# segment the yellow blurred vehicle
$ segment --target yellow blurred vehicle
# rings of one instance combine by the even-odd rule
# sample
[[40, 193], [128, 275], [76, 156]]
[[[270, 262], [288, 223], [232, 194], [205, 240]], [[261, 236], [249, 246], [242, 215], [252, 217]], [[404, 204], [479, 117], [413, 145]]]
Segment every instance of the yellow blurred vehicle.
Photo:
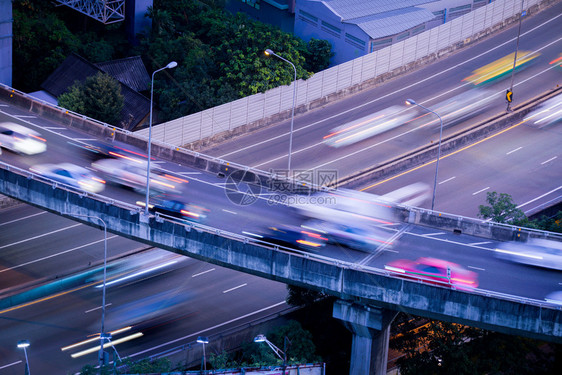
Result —
[[[473, 74], [463, 79], [463, 81], [468, 81], [478, 86], [499, 78], [512, 72], [513, 68], [514, 52], [504, 57], [473, 71]], [[517, 55], [517, 60], [515, 70], [521, 69], [529, 64], [541, 54], [537, 53], [533, 53], [529, 51], [519, 51]]]

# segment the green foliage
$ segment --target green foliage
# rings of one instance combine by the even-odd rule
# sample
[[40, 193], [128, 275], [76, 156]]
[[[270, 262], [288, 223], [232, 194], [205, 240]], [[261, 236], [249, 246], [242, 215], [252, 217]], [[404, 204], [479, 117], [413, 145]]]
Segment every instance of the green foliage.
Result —
[[508, 223], [516, 225], [521, 225], [528, 222], [527, 218], [521, 210], [517, 208], [517, 204], [513, 203], [512, 198], [509, 194], [493, 192], [487, 192], [487, 199], [488, 205], [480, 205], [478, 217], [485, 219], [490, 219], [495, 222], [500, 223]]
[[88, 77], [84, 83], [76, 82], [67, 92], [60, 96], [59, 101], [59, 106], [82, 114], [110, 124], [116, 125], [119, 120], [124, 101], [120, 87], [117, 81], [107, 74], [99, 72], [94, 76]]
[[126, 357], [118, 366], [125, 366], [125, 372], [122, 373], [131, 374], [139, 374], [162, 373], [166, 373], [172, 371], [172, 365], [169, 359], [165, 358], [160, 358], [151, 360], [149, 359], [145, 359], [138, 361], [134, 361]]
[[286, 300], [289, 305], [294, 306], [300, 306], [309, 307], [317, 301], [326, 297], [325, 293], [315, 291], [310, 289], [298, 287], [297, 286], [287, 285], [288, 295]]
[[324, 70], [328, 68], [330, 64], [330, 58], [334, 55], [332, 51], [332, 47], [329, 41], [312, 38], [307, 45], [307, 50], [305, 55], [306, 61], [305, 68], [307, 71], [316, 72]]

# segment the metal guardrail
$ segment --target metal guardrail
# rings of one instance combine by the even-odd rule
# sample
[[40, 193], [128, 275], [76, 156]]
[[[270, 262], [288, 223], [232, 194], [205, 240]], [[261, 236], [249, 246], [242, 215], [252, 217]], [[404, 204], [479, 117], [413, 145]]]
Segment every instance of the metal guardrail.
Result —
[[[262, 247], [274, 251], [286, 252], [296, 256], [330, 264], [338, 268], [358, 270], [382, 276], [395, 278], [405, 282], [411, 282], [430, 283], [435, 286], [450, 289], [457, 289], [454, 285], [448, 282], [439, 282], [433, 279], [421, 277], [412, 277], [407, 280], [402, 277], [398, 277], [384, 269], [361, 265], [300, 250], [276, 245], [257, 239], [199, 223], [185, 221], [157, 214], [153, 217], [183, 226], [189, 231], [193, 229], [244, 243]], [[101, 202], [136, 212], [141, 213], [141, 207], [117, 200], [98, 194], [86, 192], [71, 186], [45, 178], [30, 171], [15, 167], [0, 161], [0, 168], [22, 175], [29, 179], [33, 179], [51, 185], [53, 189], [58, 188], [83, 196], [87, 196]], [[469, 292], [487, 297], [493, 297], [509, 301], [562, 310], [562, 306], [535, 299], [476, 288]], [[524, 229], [510, 225], [488, 222], [492, 226], [498, 226], [510, 228], [516, 230]], [[562, 239], [562, 235], [551, 233], [558, 238]], [[538, 231], [533, 232], [551, 234], [550, 232]], [[87, 217], [80, 220], [90, 222]], [[443, 212], [436, 215], [447, 215]], [[458, 216], [448, 215], [458, 219]], [[65, 216], [72, 217], [70, 214]], [[468, 218], [463, 219], [472, 220]]]

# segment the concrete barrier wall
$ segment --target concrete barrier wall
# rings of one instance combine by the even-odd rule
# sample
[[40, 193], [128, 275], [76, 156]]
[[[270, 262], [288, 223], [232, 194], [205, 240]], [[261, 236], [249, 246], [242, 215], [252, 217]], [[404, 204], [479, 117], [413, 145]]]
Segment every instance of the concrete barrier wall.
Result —
[[[469, 325], [558, 342], [562, 342], [562, 311], [539, 301], [479, 290], [469, 293], [389, 277], [385, 271], [367, 267], [359, 268], [354, 264], [323, 258], [315, 254], [294, 252], [289, 253], [257, 245], [254, 240], [201, 225], [180, 224], [152, 217], [148, 222], [142, 220], [139, 208], [134, 206], [108, 200], [103, 197], [69, 191], [35, 179], [29, 172], [23, 171], [21, 175], [0, 165], [0, 193], [13, 197], [54, 213], [66, 212], [65, 216], [98, 228], [98, 217], [105, 221], [108, 231], [145, 243], [204, 261], [285, 283], [320, 290], [342, 299], [375, 305], [437, 319], [455, 321]], [[72, 217], [73, 214], [88, 215], [92, 217]]]
[[[377, 51], [317, 73], [307, 80], [299, 80], [288, 86], [283, 86], [180, 118], [155, 126], [153, 130], [153, 138], [174, 145], [188, 145], [194, 148], [210, 142], [214, 142], [291, 117], [293, 89], [296, 83], [295, 113], [302, 113], [390, 79], [436, 60], [452, 53], [518, 21], [522, 3], [518, 0], [497, 0], [452, 21]], [[523, 8], [531, 15], [559, 0], [526, 0]], [[148, 130], [144, 128], [136, 133], [147, 136]]]

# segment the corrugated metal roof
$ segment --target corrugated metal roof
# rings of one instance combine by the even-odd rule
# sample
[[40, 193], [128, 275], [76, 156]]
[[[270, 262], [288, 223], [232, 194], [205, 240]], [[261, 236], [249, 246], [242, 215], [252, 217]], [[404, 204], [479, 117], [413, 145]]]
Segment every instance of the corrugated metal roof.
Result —
[[[66, 58], [60, 66], [45, 80], [41, 86], [47, 92], [57, 97], [67, 91], [69, 87], [73, 85], [75, 81], [85, 82], [86, 78], [94, 75], [102, 70], [76, 54], [72, 54]], [[121, 112], [119, 124], [113, 125], [121, 126], [128, 130], [130, 130], [137, 126], [150, 112], [150, 100], [134, 90], [127, 85], [120, 83], [121, 88], [121, 92], [124, 98], [124, 106]]]
[[150, 82], [151, 80], [149, 75], [140, 56], [136, 56], [94, 64], [98, 67], [122, 83], [130, 87], [136, 91], [144, 91], [149, 89]]
[[366, 16], [387, 12], [433, 2], [438, 0], [309, 0], [322, 3], [331, 9], [345, 21]]
[[418, 8], [408, 8], [404, 9], [401, 9], [359, 18], [346, 22], [349, 23], [355, 24], [368, 34], [373, 39], [384, 37], [397, 34], [416, 26], [422, 24], [435, 18], [435, 15], [429, 10]]

